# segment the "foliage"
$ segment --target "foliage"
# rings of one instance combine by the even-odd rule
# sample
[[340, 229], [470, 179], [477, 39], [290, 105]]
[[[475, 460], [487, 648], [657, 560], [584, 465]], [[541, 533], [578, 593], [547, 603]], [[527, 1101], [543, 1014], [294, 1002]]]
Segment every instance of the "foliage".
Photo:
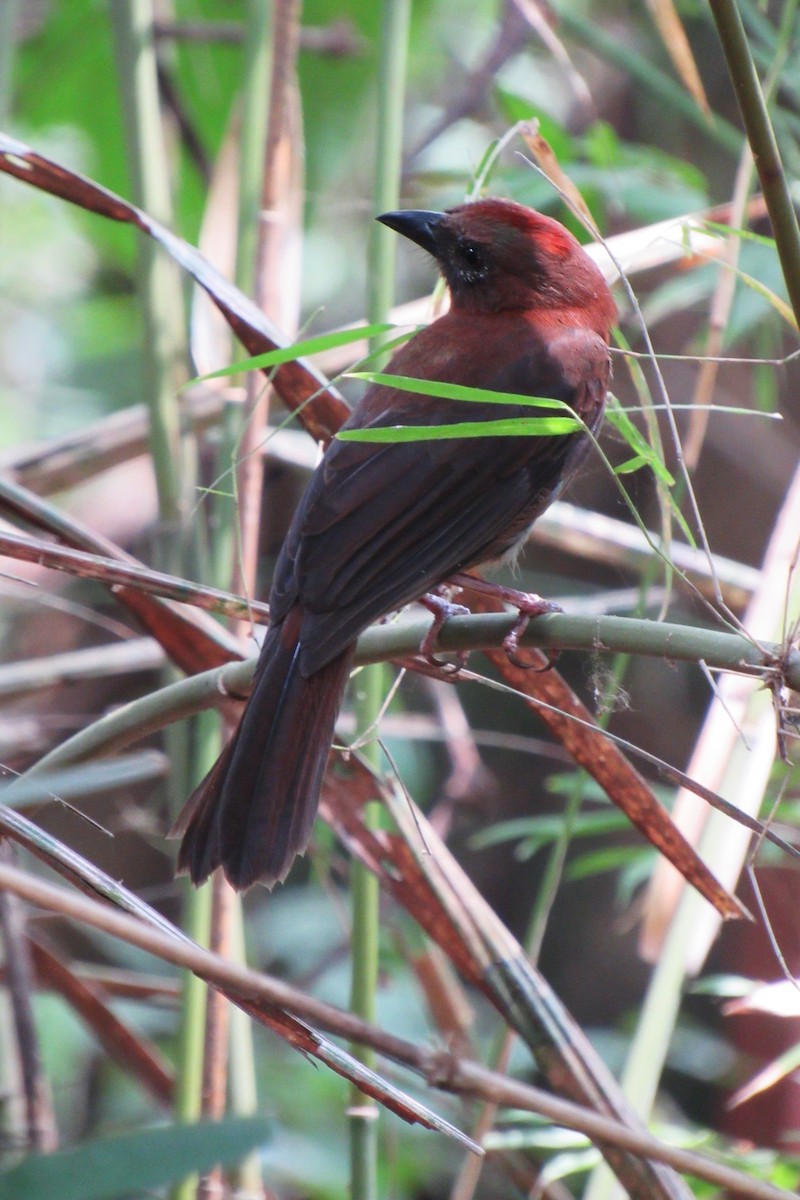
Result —
[[[572, 204], [578, 192], [625, 266], [634, 290], [621, 298], [621, 327], [634, 351], [649, 351], [638, 303], [664, 357], [637, 371], [615, 356], [615, 399], [603, 446], [572, 498], [609, 519], [556, 508], [518, 568], [523, 586], [557, 598], [578, 617], [601, 609], [731, 631], [755, 594], [780, 597], [754, 635], [779, 643], [798, 613], [785, 553], [771, 574], [753, 571], [777, 537], [797, 458], [796, 364], [782, 360], [797, 347], [780, 255], [757, 201], [726, 210], [745, 143], [707, 6], [681, 5], [687, 35], [716, 112], [705, 115], [679, 55], [673, 60], [645, 11], [555, 4], [553, 25], [540, 5], [416, 3], [409, 30], [402, 197], [407, 206], [444, 208], [483, 186], [559, 216], [585, 241], [592, 240]], [[272, 350], [247, 364], [187, 284], [147, 293], [144, 238], [0, 174], [0, 433], [6, 470], [33, 492], [59, 490], [58, 503], [110, 540], [208, 585], [262, 593], [291, 502], [316, 450], [275, 398], [266, 430], [239, 386], [246, 367], [272, 372], [301, 352], [349, 393], [380, 376], [373, 340], [428, 320], [430, 305], [342, 333], [367, 313], [368, 240], [384, 69], [379, 34], [392, 0], [310, 0], [303, 8], [303, 41], [285, 129], [292, 161], [274, 217], [282, 245], [254, 277], [258, 296], [295, 350]], [[18, 958], [62, 998], [37, 994], [23, 1060], [39, 1087], [36, 1121], [20, 1102], [24, 1082], [4, 1064], [0, 1196], [151, 1194], [217, 1162], [236, 1163], [235, 1183], [323, 1197], [343, 1194], [348, 1094], [342, 1080], [269, 1034], [232, 1032], [229, 1112], [258, 1108], [271, 1118], [195, 1124], [201, 1103], [175, 971], [92, 924], [47, 926], [48, 942], [74, 977], [64, 981], [40, 950], [38, 921], [0, 912], [8, 983]], [[645, 989], [630, 924], [656, 859], [581, 770], [564, 772], [566, 750], [540, 733], [495, 659], [457, 692], [406, 678], [378, 721], [388, 769], [429, 810], [484, 894], [542, 963], [563, 999], [603, 1046], [637, 1046], [627, 1018]], [[1, 5], [0, 126], [41, 153], [139, 203], [145, 166], [164, 168], [171, 213], [154, 213], [231, 277], [237, 274], [236, 239], [262, 226], [236, 199], [249, 165], [236, 159], [256, 94], [245, 31], [263, 16], [263, 0], [175, 0], [158, 44], [161, 111], [138, 157], [130, 124], [145, 120], [113, 21], [134, 20], [133, 2], [25, 4]], [[149, 735], [167, 721], [145, 707], [162, 685], [151, 664], [110, 668], [109, 646], [135, 631], [103, 587], [16, 564], [40, 590], [15, 588], [4, 618], [0, 688], [11, 733], [1, 745], [11, 771], [25, 770], [56, 742], [120, 702], [131, 702]], [[55, 805], [18, 804], [59, 846], [73, 845], [95, 876], [83, 882], [144, 921], [177, 921], [200, 938], [204, 920], [174, 881], [166, 829], [213, 739], [199, 726], [162, 740], [170, 781], [158, 796], [151, 780], [164, 766], [131, 755], [104, 774], [88, 765], [58, 787], [90, 820]], [[514, 1076], [530, 1073], [531, 1055], [511, 1046], [514, 1018], [463, 930], [434, 947], [426, 914], [452, 919], [446, 903], [424, 889], [420, 870], [416, 909], [397, 895], [382, 902], [377, 1024], [422, 1049], [431, 1042], [495, 1065], [504, 1035]], [[723, 1103], [750, 1071], [747, 1038], [738, 1025], [726, 1046], [730, 1075], [708, 1078], [695, 1018], [727, 1037], [731, 1023], [695, 997], [678, 1013], [685, 959], [702, 920], [687, 918], [675, 976], [665, 980], [665, 952], [649, 994], [668, 996], [644, 1041], [658, 1084], [686, 1105], [677, 1130], [657, 1129], [666, 1142], [712, 1151], [755, 1178], [794, 1190], [800, 1174], [780, 1095], [760, 1126], [746, 1102], [731, 1118]], [[246, 897], [244, 934], [249, 960], [326, 1002], [347, 1008], [350, 970], [347, 867], [334, 837], [319, 823], [310, 858], [279, 893]], [[557, 664], [603, 725], [675, 765], [691, 756], [710, 695], [700, 669], [604, 653], [600, 646]], [[595, 1200], [606, 1188], [587, 1140], [508, 1104], [486, 1128], [492, 1159], [476, 1194], [510, 1196], [563, 1178]], [[471, 1195], [462, 1149], [441, 1136], [381, 1115], [378, 1195]], [[781, 833], [794, 840], [797, 770], [775, 758], [771, 711], [748, 704], [736, 713], [758, 755], [714, 742], [715, 792], [783, 801]], [[713, 970], [779, 974], [760, 912], [758, 939], [729, 926], [713, 954]], [[776, 29], [758, 5], [742, 4], [754, 59], [769, 83], [771, 65], [794, 53], [794, 4]], [[245, 566], [253, 533], [229, 537], [234, 511], [258, 508], [245, 469], [267, 442], [265, 526], [257, 577]], [[476, 1108], [404, 1079], [398, 1086], [463, 1130], [481, 1129]], [[398, 299], [416, 296], [433, 282], [422, 254], [399, 249]], [[787, 154], [797, 129], [789, 70], [771, 102], [775, 127]], [[0, 1063], [13, 1064], [25, 1019], [0, 997]], [[150, 453], [159, 470], [159, 497], [144, 459], [145, 433], [115, 441], [142, 401], [150, 405]], [[681, 355], [726, 354], [710, 398], [695, 392], [697, 364]], [[766, 887], [776, 870], [791, 902], [797, 881], [784, 850], [760, 856]], [[620, 477], [663, 556], [650, 554], [619, 500]], [[769, 908], [782, 949], [793, 944], [795, 906], [785, 899]], [[177, 487], [179, 527], [155, 532], [166, 478]], [[530, 160], [533, 124], [560, 170], [555, 183]], [[157, 301], [177, 295], [164, 373]], [[625, 1082], [646, 1120], [652, 1108], [629, 1063]], [[785, 416], [781, 430], [742, 413], [755, 409]], [[787, 704], [784, 746], [796, 736], [796, 709]], [[40, 658], [76, 650], [72, 665], [53, 659], [42, 676]], [[737, 855], [718, 836], [718, 871]], [[673, 1045], [663, 1080], [655, 1042]], [[566, 419], [530, 417], [532, 434]], [[160, 1100], [142, 1080], [164, 1071]], [[22, 868], [41, 879], [23, 837]], [[210, 411], [187, 433], [195, 400]], [[706, 546], [720, 555], [715, 575], [702, 555]], [[480, 900], [455, 890], [472, 915]], [[754, 1147], [733, 1157], [734, 1136]], [[159, 911], [130, 907], [148, 895]], [[52, 1116], [64, 1149], [52, 1150]], [[133, 1066], [134, 1046], [153, 1063]], [[700, 419], [712, 398], [722, 411]]]

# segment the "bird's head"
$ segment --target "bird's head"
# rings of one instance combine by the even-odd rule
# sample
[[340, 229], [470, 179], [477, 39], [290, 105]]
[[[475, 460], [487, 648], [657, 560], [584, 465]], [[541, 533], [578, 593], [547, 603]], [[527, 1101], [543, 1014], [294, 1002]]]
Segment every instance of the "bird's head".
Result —
[[412, 210], [382, 214], [378, 220], [420, 245], [435, 258], [450, 289], [453, 308], [464, 312], [493, 313], [516, 311], [534, 312], [555, 324], [564, 321], [593, 328], [606, 339], [616, 319], [616, 307], [601, 272], [566, 228], [555, 220], [512, 201], [492, 198], [462, 205], [442, 213]]

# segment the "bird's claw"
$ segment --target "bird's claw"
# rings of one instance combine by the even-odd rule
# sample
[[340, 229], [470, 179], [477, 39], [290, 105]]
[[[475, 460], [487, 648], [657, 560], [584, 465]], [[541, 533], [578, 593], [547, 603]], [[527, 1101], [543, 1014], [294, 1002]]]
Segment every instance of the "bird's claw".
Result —
[[516, 668], [534, 673], [545, 673], [553, 669], [560, 655], [560, 651], [556, 649], [549, 649], [541, 652], [545, 655], [547, 662], [542, 666], [538, 666], [515, 652], [514, 648], [507, 645], [508, 638], [503, 642], [503, 648], [509, 661]]
[[503, 642], [503, 648], [510, 662], [520, 669], [542, 672], [552, 669], [558, 656], [558, 650], [547, 653], [547, 665], [539, 668], [519, 655], [519, 642], [530, 621], [536, 617], [548, 613], [562, 612], [563, 608], [554, 602], [548, 601], [533, 593], [516, 592], [512, 597], [510, 591], [505, 597], [518, 608], [518, 616], [511, 630]]
[[455, 616], [469, 615], [470, 611], [467, 607], [453, 602], [439, 594], [431, 592], [422, 597], [420, 602], [433, 614], [433, 621], [420, 646], [420, 653], [431, 664], [452, 674], [457, 674], [468, 661], [469, 651], [462, 650], [457, 652], [454, 660], [443, 659], [436, 655], [435, 650], [440, 631], [449, 619]]

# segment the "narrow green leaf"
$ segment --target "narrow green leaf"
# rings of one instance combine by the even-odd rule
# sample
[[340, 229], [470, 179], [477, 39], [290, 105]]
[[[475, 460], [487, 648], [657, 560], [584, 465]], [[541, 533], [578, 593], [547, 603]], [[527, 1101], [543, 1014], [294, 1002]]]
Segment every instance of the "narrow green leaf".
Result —
[[673, 515], [679, 526], [687, 542], [693, 549], [697, 549], [697, 541], [684, 515], [678, 506], [673, 503], [672, 508]]
[[474, 173], [474, 187], [473, 191], [477, 194], [489, 175], [496, 159], [498, 148], [500, 144], [500, 139], [494, 139], [488, 145]]
[[[633, 451], [636, 457], [642, 459], [650, 468], [660, 481], [670, 487], [674, 486], [674, 479], [659, 456], [615, 398], [611, 398], [606, 415], [608, 421], [625, 440]], [[619, 469], [618, 473], [626, 473]]]
[[637, 846], [617, 846], [584, 853], [573, 859], [565, 869], [565, 877], [571, 880], [579, 880], [614, 871], [629, 865], [633, 859], [642, 855], [650, 866], [651, 858], [647, 849]]
[[706, 219], [700, 221], [700, 227], [727, 236], [734, 235], [740, 239], [754, 242], [768, 247], [772, 250], [776, 250], [776, 243], [774, 238], [757, 233], [751, 230], [738, 227], [733, 227]]
[[256, 369], [268, 369], [302, 357], [306, 357], [358, 341], [371, 338], [397, 328], [393, 323], [379, 323], [343, 330], [335, 331], [304, 340], [285, 347], [279, 347], [271, 351], [245, 359], [198, 378], [195, 382], [234, 375]]
[[190, 1174], [206, 1172], [219, 1163], [224, 1165], [237, 1161], [268, 1139], [269, 1125], [262, 1117], [238, 1118], [216, 1123], [171, 1126], [94, 1140], [53, 1154], [34, 1154], [7, 1170], [0, 1172], [0, 1200], [110, 1200], [166, 1185]]
[[[668, 407], [672, 411], [706, 412], [717, 415], [721, 414], [743, 416], [758, 417], [781, 422], [784, 414], [747, 407], [716, 404], [670, 403], [669, 406], [662, 404], [653, 404], [648, 406], [649, 411], [666, 411]], [[625, 413], [646, 411], [643, 406], [626, 406]]]
[[376, 428], [342, 430], [336, 435], [339, 440], [380, 444], [407, 443], [421, 441], [490, 437], [521, 437], [562, 436], [584, 428], [576, 418], [562, 417], [543, 418], [521, 418], [479, 422], [468, 422], [430, 426], [395, 426]]
[[743, 282], [770, 305], [790, 327], [796, 331], [798, 327], [794, 312], [789, 304], [759, 280], [738, 268], [735, 273]]
[[373, 372], [349, 372], [347, 377], [418, 394], [477, 403], [488, 403], [545, 408], [552, 408], [562, 411], [573, 412], [569, 405], [558, 399], [495, 391], [436, 381], [416, 379], [398, 375]]
[[617, 475], [630, 474], [649, 464], [649, 460], [647, 456], [641, 455], [637, 455], [616, 466], [613, 471]]

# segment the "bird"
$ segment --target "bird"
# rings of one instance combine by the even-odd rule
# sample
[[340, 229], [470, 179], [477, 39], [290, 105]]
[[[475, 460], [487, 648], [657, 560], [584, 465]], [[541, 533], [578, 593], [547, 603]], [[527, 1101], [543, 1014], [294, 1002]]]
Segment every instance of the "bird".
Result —
[[[458, 573], [514, 555], [533, 523], [579, 468], [602, 419], [610, 371], [609, 341], [617, 309], [603, 274], [572, 234], [555, 219], [510, 200], [490, 196], [439, 212], [403, 209], [376, 218], [432, 255], [451, 293], [449, 310], [402, 345], [384, 370], [388, 375], [553, 399], [567, 403], [586, 427], [564, 435], [454, 438], [380, 444], [334, 439], [324, 453], [295, 512], [276, 563], [270, 595], [270, 617], [249, 696], [238, 727], [216, 763], [190, 797], [173, 832], [182, 838], [176, 867], [199, 885], [219, 866], [234, 889], [283, 881], [297, 855], [305, 852], [311, 834], [336, 721], [352, 665], [356, 640], [367, 626], [433, 590]], [[372, 382], [342, 428], [364, 430], [408, 424], [423, 426], [530, 415], [530, 408], [435, 397]]]

